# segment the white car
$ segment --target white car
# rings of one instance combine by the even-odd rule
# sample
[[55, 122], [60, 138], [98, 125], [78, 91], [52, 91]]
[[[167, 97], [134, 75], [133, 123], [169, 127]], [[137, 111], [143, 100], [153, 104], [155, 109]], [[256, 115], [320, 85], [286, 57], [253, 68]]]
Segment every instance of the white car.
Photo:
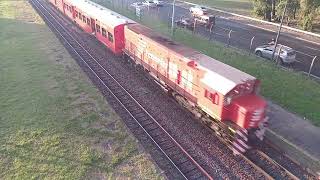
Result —
[[[296, 53], [292, 48], [282, 45], [278, 44], [276, 50], [275, 49], [274, 59], [276, 59], [278, 58], [280, 64], [291, 64], [295, 62], [296, 60]], [[269, 59], [271, 60], [275, 45], [261, 45], [263, 46], [258, 46], [255, 50], [255, 54], [258, 56]], [[279, 53], [280, 47], [281, 49], [280, 55]], [[279, 59], [278, 57], [279, 54]]]
[[139, 2], [134, 2], [136, 3], [132, 3], [130, 6], [134, 8], [142, 8], [146, 7], [143, 3]]
[[197, 5], [193, 7], [192, 7], [189, 9], [190, 13], [197, 15], [203, 15], [207, 14], [208, 10], [208, 9], [202, 6]]
[[158, 5], [153, 2], [155, 1], [147, 1], [143, 2], [144, 5], [148, 7], [152, 7], [152, 8], [157, 6]]
[[164, 4], [164, 2], [160, 0], [153, 0], [154, 3], [158, 6], [163, 6]]

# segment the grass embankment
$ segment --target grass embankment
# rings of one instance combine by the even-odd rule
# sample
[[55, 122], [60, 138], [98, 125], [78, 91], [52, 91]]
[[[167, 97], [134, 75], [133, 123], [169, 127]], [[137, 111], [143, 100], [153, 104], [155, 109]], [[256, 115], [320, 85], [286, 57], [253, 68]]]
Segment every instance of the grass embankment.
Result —
[[117, 115], [106, 103], [102, 96], [86, 76], [48, 28], [26, 1], [1, 0], [0, 5], [0, 109], [0, 179], [109, 179], [130, 177], [140, 179], [154, 179], [159, 177], [155, 167], [146, 154], [141, 151], [135, 139], [131, 137], [124, 125]]
[[[265, 61], [249, 55], [245, 52], [227, 48], [223, 44], [216, 42], [210, 42], [206, 39], [197, 35], [192, 35], [192, 33], [188, 31], [177, 29], [174, 38], [175, 40], [200, 51], [214, 58], [252, 75], [258, 78], [262, 81], [261, 93], [265, 97], [287, 109], [309, 119], [313, 123], [318, 126], [320, 126], [320, 84], [299, 73], [281, 70], [270, 61]], [[94, 0], [120, 13], [157, 31], [167, 35], [170, 35], [167, 24], [159, 21], [156, 17], [157, 15], [152, 16], [149, 14], [143, 17], [141, 21], [131, 12], [125, 8], [116, 8], [104, 0]]]
[[251, 0], [180, 0], [201, 5], [203, 5], [231, 12], [246, 15], [250, 15], [252, 10], [253, 10], [252, 2], [249, 1]]

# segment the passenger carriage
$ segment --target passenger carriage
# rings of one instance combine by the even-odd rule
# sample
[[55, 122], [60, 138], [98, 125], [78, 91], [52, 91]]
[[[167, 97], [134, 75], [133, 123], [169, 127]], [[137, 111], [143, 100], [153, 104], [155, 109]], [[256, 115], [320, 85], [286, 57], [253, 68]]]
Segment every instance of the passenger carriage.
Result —
[[109, 48], [114, 53], [117, 55], [121, 55], [124, 47], [124, 26], [129, 23], [133, 23], [135, 22], [121, 15], [107, 9], [97, 4], [90, 1], [71, 0], [74, 7], [76, 16], [75, 21], [83, 30], [96, 36], [96, 38]]

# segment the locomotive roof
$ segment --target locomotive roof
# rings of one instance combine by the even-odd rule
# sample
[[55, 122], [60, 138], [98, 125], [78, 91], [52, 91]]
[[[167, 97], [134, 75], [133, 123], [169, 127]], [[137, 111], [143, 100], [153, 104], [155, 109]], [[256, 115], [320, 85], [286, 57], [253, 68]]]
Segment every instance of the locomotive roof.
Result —
[[75, 6], [83, 11], [90, 16], [95, 19], [97, 19], [102, 23], [110, 26], [113, 28], [119, 25], [124, 24], [130, 23], [134, 23], [134, 21], [117, 13], [106, 8], [98, 4], [88, 0], [70, 0], [71, 3]]
[[197, 51], [191, 48], [181, 44], [173, 41], [152, 30], [151, 29], [139, 24], [131, 24], [126, 26], [131, 30], [135, 32], [143, 35], [155, 41], [163, 46], [169, 50], [173, 51], [178, 54], [184, 57], [182, 60], [186, 61], [187, 64], [191, 61], [196, 62], [198, 68], [206, 70], [205, 74], [201, 81], [213, 89], [219, 92], [224, 95], [231, 91], [236, 85], [241, 84], [249, 80], [255, 80], [256, 78], [248, 74], [230, 66], [212, 58]]

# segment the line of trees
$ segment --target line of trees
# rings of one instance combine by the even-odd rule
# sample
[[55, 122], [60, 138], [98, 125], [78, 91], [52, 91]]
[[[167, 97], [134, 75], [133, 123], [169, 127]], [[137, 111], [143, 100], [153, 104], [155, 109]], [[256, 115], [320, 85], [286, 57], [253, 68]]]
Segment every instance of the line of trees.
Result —
[[320, 0], [252, 0], [254, 9], [253, 10], [254, 14], [260, 16], [269, 21], [275, 21], [275, 22], [279, 21], [283, 12], [286, 3], [288, 2], [286, 14], [286, 18], [288, 24], [293, 20], [297, 21], [299, 25], [302, 29], [312, 31], [312, 26], [315, 22], [316, 18], [320, 15]]

